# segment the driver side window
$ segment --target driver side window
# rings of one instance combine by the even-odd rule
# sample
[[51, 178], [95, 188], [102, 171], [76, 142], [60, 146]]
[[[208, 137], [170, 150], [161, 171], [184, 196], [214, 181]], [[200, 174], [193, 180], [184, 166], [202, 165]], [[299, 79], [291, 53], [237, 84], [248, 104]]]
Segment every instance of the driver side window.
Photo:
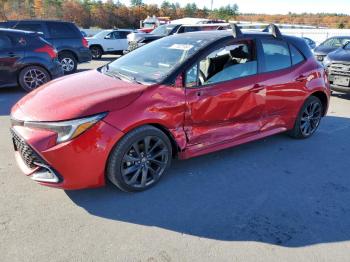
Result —
[[212, 52], [203, 59], [199, 61], [190, 69], [186, 73], [186, 87], [205, 86], [248, 76], [257, 74], [257, 63], [253, 41], [242, 41], [221, 47]]

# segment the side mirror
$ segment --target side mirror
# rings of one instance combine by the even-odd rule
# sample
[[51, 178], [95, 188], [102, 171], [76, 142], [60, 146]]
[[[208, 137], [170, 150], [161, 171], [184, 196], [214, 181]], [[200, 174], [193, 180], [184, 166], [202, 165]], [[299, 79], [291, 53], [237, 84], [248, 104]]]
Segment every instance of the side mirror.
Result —
[[111, 35], [108, 35], [103, 38], [105, 39], [111, 39]]
[[181, 88], [185, 87], [184, 86], [184, 75], [185, 74], [181, 73], [176, 77], [174, 87]]

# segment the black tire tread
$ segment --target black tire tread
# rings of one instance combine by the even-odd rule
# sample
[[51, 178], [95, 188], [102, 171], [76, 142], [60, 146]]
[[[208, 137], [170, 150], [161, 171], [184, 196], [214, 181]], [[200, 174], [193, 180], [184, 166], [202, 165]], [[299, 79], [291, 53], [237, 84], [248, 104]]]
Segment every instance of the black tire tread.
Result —
[[134, 192], [146, 190], [156, 184], [158, 181], [149, 186], [144, 189], [135, 189], [124, 183], [123, 183], [120, 172], [118, 172], [120, 169], [120, 163], [125, 152], [129, 148], [130, 142], [134, 140], [142, 137], [146, 135], [157, 135], [161, 137], [167, 145], [169, 150], [169, 159], [168, 164], [164, 172], [165, 174], [166, 169], [171, 165], [172, 148], [171, 143], [169, 139], [166, 134], [159, 129], [150, 125], [145, 125], [132, 130], [122, 137], [120, 141], [115, 145], [110, 154], [107, 164], [106, 173], [108, 179], [121, 190], [127, 192]]

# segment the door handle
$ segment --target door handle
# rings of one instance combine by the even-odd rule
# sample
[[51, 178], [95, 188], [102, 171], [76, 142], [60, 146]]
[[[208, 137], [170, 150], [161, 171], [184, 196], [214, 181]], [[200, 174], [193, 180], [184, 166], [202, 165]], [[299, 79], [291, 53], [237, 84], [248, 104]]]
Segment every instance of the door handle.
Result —
[[265, 85], [257, 84], [256, 84], [253, 86], [254, 87], [249, 90], [252, 92], [258, 92], [266, 88], [266, 86]]
[[306, 81], [308, 77], [304, 75], [301, 75], [299, 76], [295, 79], [297, 82], [302, 82]]

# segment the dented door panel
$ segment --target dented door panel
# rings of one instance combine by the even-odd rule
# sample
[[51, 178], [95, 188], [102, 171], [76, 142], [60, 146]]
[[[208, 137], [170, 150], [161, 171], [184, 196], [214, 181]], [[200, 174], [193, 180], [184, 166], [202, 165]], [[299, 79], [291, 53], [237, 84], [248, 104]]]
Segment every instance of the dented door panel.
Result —
[[238, 139], [242, 137], [251, 135], [259, 131], [261, 126], [260, 117], [264, 109], [265, 103], [265, 89], [257, 91], [254, 89], [259, 82], [259, 77], [256, 75], [203, 87], [193, 88], [186, 89], [186, 102], [185, 129], [190, 145], [202, 144], [204, 146], [232, 139]]

